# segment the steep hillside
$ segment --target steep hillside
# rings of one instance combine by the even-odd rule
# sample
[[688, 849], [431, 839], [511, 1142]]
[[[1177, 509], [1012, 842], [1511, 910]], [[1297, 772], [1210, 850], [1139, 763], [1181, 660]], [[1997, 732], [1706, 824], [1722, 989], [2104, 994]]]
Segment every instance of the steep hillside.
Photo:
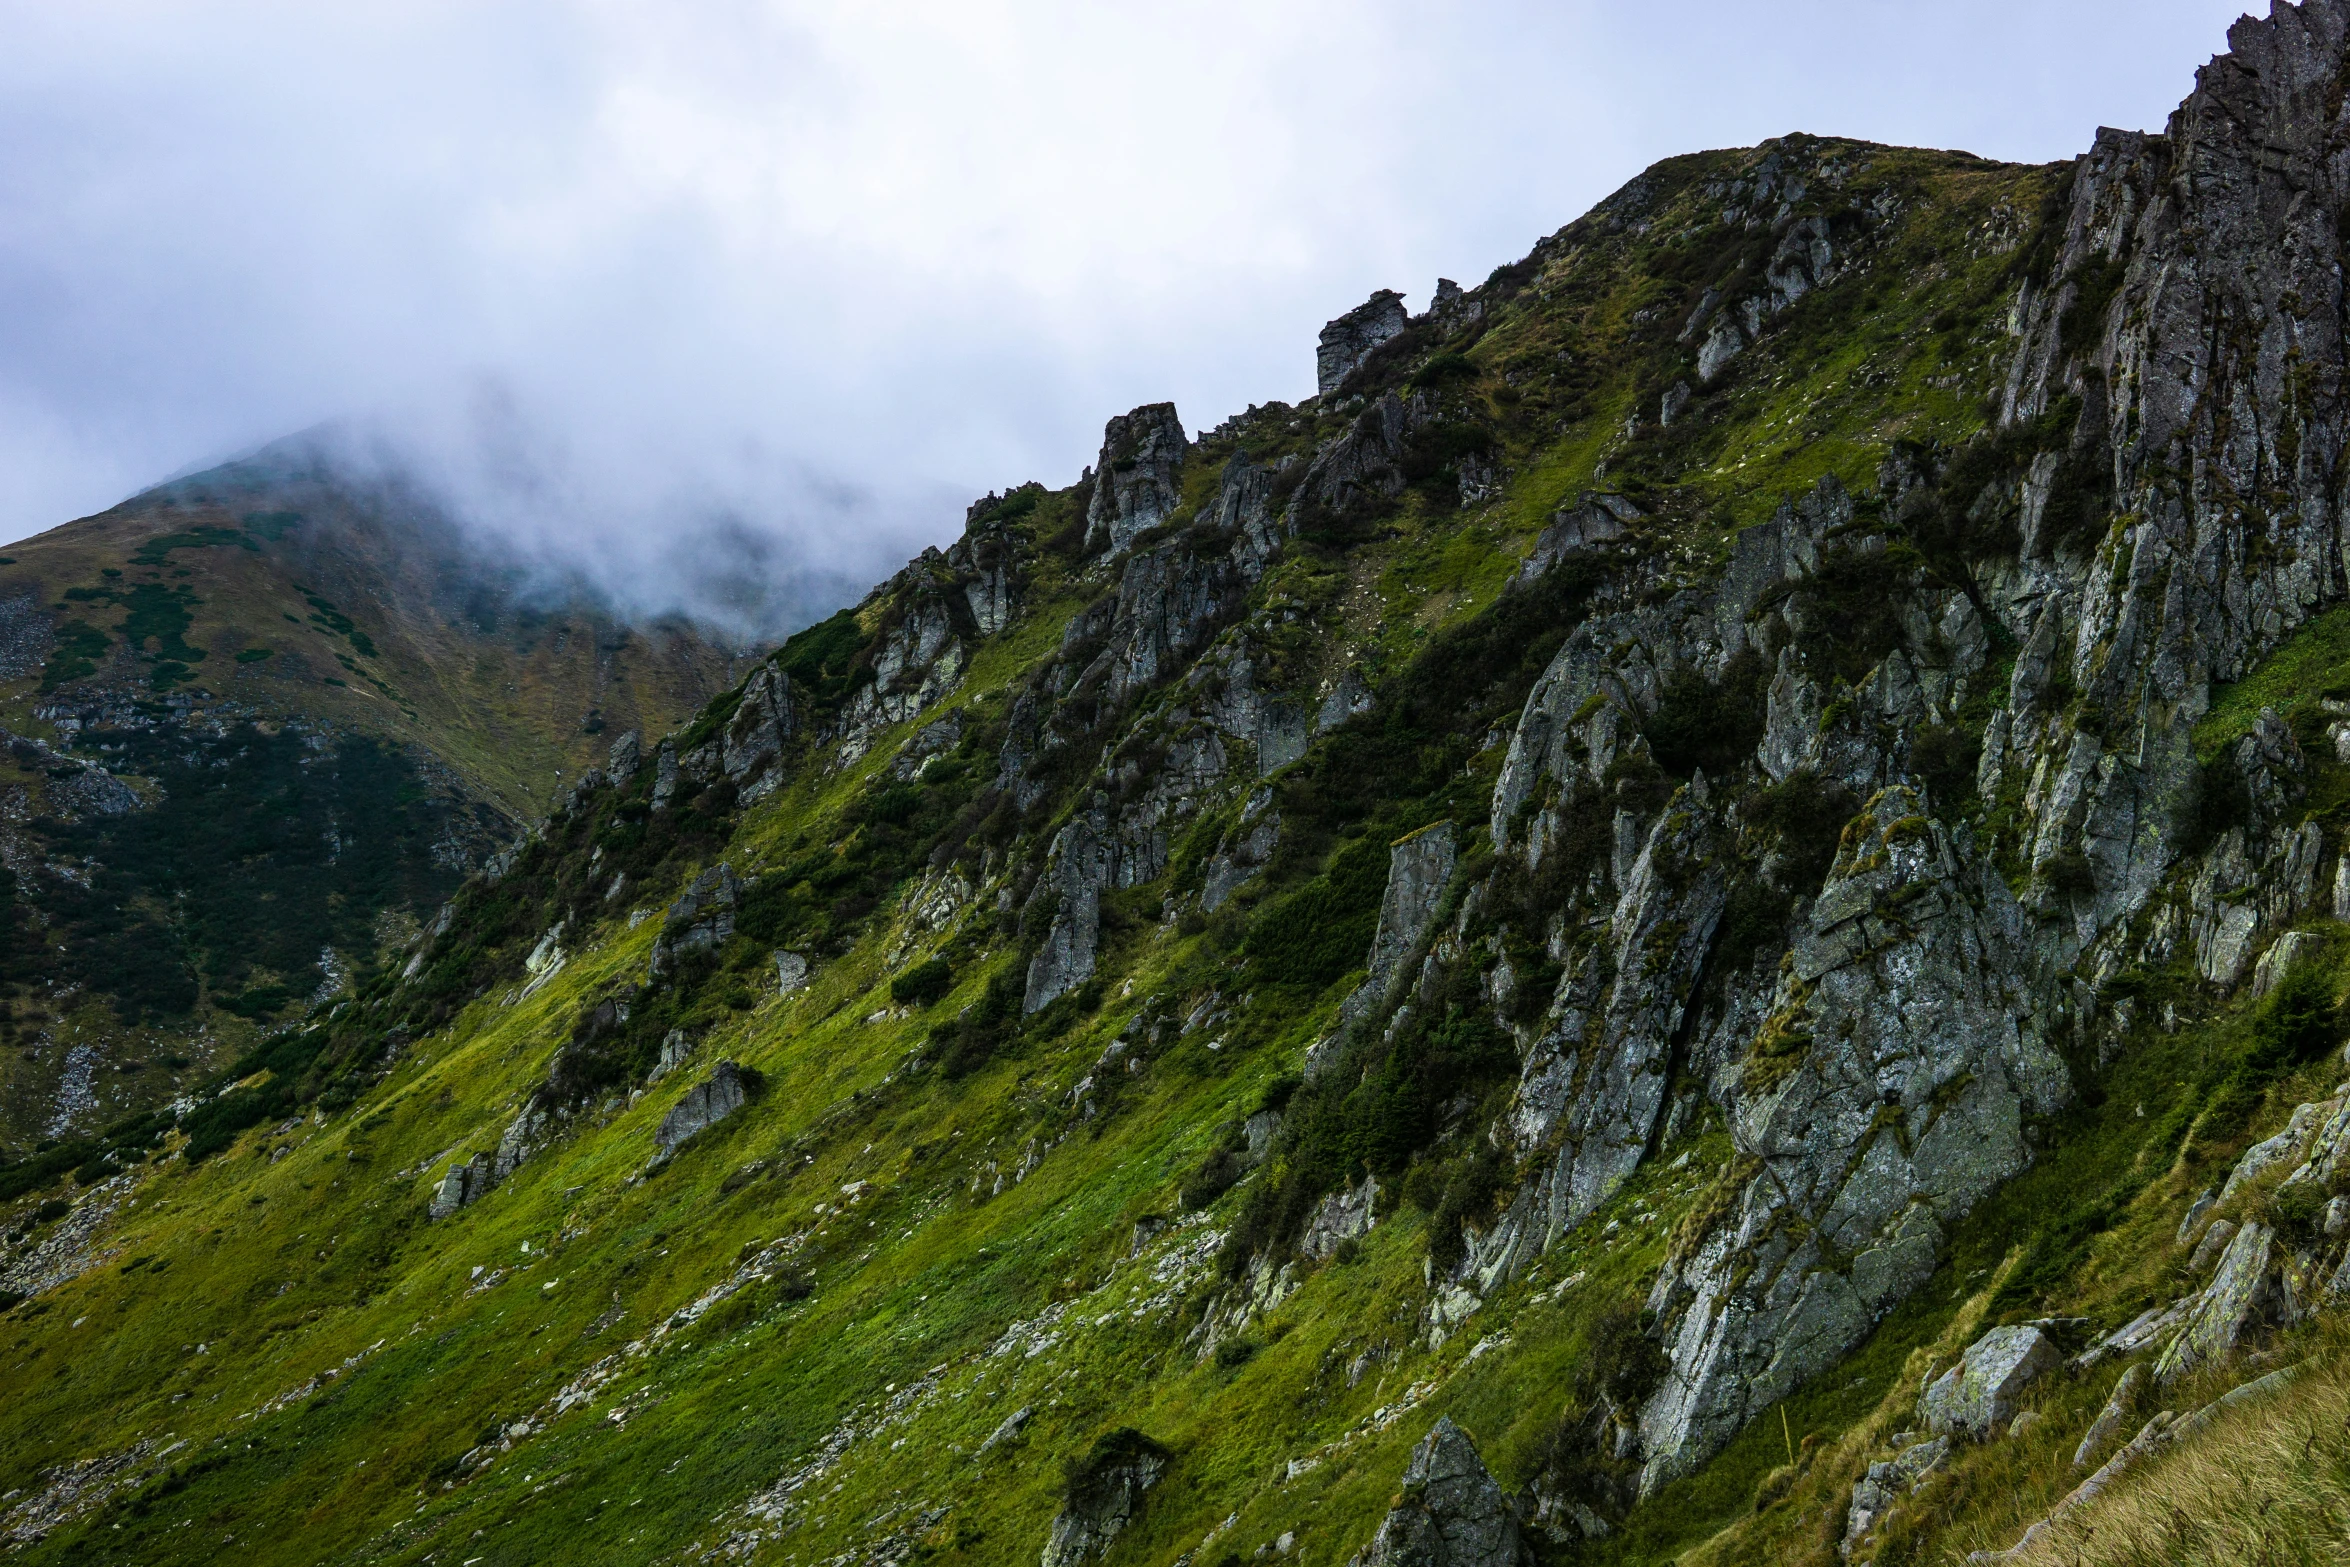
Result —
[[8, 547], [0, 562], [0, 914], [16, 953], [0, 983], [1, 1147], [99, 1127], [126, 1109], [151, 1107], [220, 1065], [312, 996], [330, 996], [413, 935], [465, 876], [507, 845], [625, 730], [662, 731], [738, 677], [738, 654], [695, 625], [629, 626], [577, 584], [549, 583], [461, 532], [412, 495], [347, 479], [299, 440]]
[[1114, 417], [1082, 482], [981, 499], [962, 536], [778, 650], [666, 740], [617, 748], [514, 857], [469, 880], [407, 954], [167, 1112], [11, 1167], [0, 1528], [29, 1561], [1086, 1563], [1928, 1562], [2334, 1561], [2348, 1545], [2350, 1085], [2339, 1083], [2350, 958], [2350, 599], [2339, 498], [2350, 2], [2314, 0], [2241, 25], [2161, 137], [2104, 132], [2083, 159], [2046, 169], [1804, 137], [1666, 162], [1488, 279], [1413, 316], [1383, 293], [1324, 330], [1316, 399], [1254, 408], [1193, 438], [1166, 404]]

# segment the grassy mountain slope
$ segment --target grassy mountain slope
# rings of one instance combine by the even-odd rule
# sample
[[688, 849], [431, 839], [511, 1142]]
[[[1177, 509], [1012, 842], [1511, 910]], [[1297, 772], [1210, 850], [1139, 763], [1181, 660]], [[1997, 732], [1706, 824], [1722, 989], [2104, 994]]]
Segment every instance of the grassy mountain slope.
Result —
[[[2237, 999], [2169, 971], [2140, 974], [2124, 1050], [2067, 1056], [2087, 1090], [2033, 1128], [2034, 1167], [1951, 1228], [1931, 1275], [1844, 1360], [1637, 1505], [1579, 1433], [1654, 1376], [1640, 1311], [1661, 1264], [1730, 1205], [1751, 1166], [1702, 1095], [1596, 1210], [1459, 1319], [1432, 1315], [1443, 1272], [1519, 1181], [1485, 1131], [1516, 1088], [1511, 1006], [1476, 988], [1312, 1084], [1299, 1079], [1362, 978], [1396, 842], [1449, 820], [1464, 844], [1440, 927], [1535, 976], [1562, 888], [1508, 871], [1485, 827], [1510, 725], [1620, 558], [1577, 559], [1505, 593], [1547, 526], [1594, 488], [1631, 501], [1652, 596], [1719, 573], [1737, 536], [1831, 475], [1870, 503], [1889, 455], [1944, 471], [2038, 455], [1983, 435], [2006, 362], [2008, 301], [2048, 260], [2064, 171], [1796, 138], [1666, 163], [1475, 290], [1480, 316], [1424, 317], [1315, 403], [1251, 409], [1186, 451], [1174, 506], [1119, 560], [1086, 548], [1087, 513], [1129, 454], [1070, 492], [1026, 488], [975, 506], [965, 556], [929, 557], [779, 653], [798, 721], [766, 794], [690, 760], [740, 732], [750, 688], [720, 696], [658, 762], [587, 794], [500, 876], [467, 883], [451, 926], [311, 1026], [237, 1062], [192, 1115], [119, 1127], [83, 1171], [11, 1167], [13, 1259], [45, 1259], [41, 1288], [0, 1318], [2, 1509], [28, 1560], [989, 1562], [1030, 1559], [1101, 1441], [1132, 1427], [1172, 1456], [1109, 1562], [1344, 1561], [1372, 1538], [1421, 1435], [1450, 1414], [1508, 1488], [1589, 1500], [1611, 1520], [1604, 1538], [1539, 1540], [1560, 1561], [1835, 1561], [1851, 1487], [1937, 1371], [1991, 1322], [2070, 1316], [2110, 1329], [2188, 1277], [2170, 1234], [2194, 1194], [2334, 1075], [2278, 1000]], [[1883, 1564], [2009, 1542], [2073, 1482], [2065, 1463], [2111, 1369], [2051, 1377], [2029, 1434], [1962, 1450], [1871, 1549]], [[1730, 680], [1666, 685], [1615, 798], [1688, 812], [1700, 770], [1769, 804], [1783, 861], [1865, 852], [1835, 818], [1742, 772], [1758, 697]], [[1243, 450], [1298, 524], [1193, 645], [1130, 679], [1091, 662], [1142, 568], [1207, 572]], [[1089, 821], [1149, 808], [1215, 742], [1238, 759], [1156, 817], [1164, 854], [1102, 884], [1091, 970], [1035, 1008]], [[1838, 257], [1664, 422], [1664, 398], [1692, 376], [1685, 322], [1765, 271], [1790, 219], [1816, 218]], [[1804, 590], [1821, 653], [1884, 648], [1884, 606], [1907, 589], [1858, 569]], [[670, 903], [718, 861], [746, 879], [727, 933], [649, 979]], [[1388, 396], [1419, 398], [1388, 489], [1313, 485]], [[1312, 710], [1362, 688], [1283, 761], [1272, 738], [1215, 740], [1208, 718], [1255, 689]], [[656, 1161], [657, 1129], [722, 1059], [754, 1072], [748, 1104]], [[524, 1160], [477, 1201], [428, 1220], [446, 1173], [545, 1111]], [[1371, 1169], [1379, 1222], [1325, 1250], [1303, 1246], [1300, 1221]], [[1933, 809], [2012, 857], [2020, 826], [1949, 765]], [[1901, 569], [1966, 574], [1947, 514], [1912, 511]], [[1210, 907], [1215, 868], [1269, 808], [1280, 832], [1256, 873]], [[2336, 664], [2295, 644], [2252, 679], [2323, 685]], [[2346, 977], [2323, 946], [2292, 1003], [2323, 1012]], [[961, 661], [916, 699], [911, 649], [946, 642]], [[1609, 815], [1570, 817], [1576, 856], [1600, 856]], [[999, 623], [959, 606], [1008, 581], [1018, 609]], [[1284, 1113], [1267, 1162], [1250, 1165], [1248, 1124]], [[804, 988], [779, 985], [779, 951], [810, 962]], [[2333, 799], [2341, 766], [2320, 759], [2312, 799]], [[1945, 727], [1980, 736], [1989, 702]]]
[[494, 853], [627, 729], [665, 730], [730, 682], [739, 652], [686, 623], [631, 627], [574, 585], [546, 584], [463, 536], [428, 506], [393, 489], [360, 487], [290, 442], [258, 457], [173, 483], [6, 549], [0, 564], [0, 723], [15, 740], [0, 758], [0, 838], [19, 941], [53, 954], [10, 975], [19, 990], [0, 1015], [0, 1126], [19, 1147], [67, 1126], [87, 1132], [120, 1110], [152, 1104], [244, 1047], [267, 1018], [360, 972], [417, 929], [469, 869]]

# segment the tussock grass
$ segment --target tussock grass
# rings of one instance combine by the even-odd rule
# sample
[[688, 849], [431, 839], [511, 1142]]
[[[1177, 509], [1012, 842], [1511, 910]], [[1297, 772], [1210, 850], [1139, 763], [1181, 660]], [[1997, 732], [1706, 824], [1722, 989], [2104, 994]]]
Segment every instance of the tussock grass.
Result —
[[[2297, 1378], [2282, 1391], [2225, 1412], [2190, 1440], [2125, 1474], [2102, 1496], [2061, 1521], [2017, 1561], [2027, 1567], [2310, 1567], [2350, 1560], [2350, 1327], [2335, 1316], [2320, 1320], [2315, 1343]], [[2237, 1382], [2261, 1374], [2250, 1368], [2235, 1372]]]

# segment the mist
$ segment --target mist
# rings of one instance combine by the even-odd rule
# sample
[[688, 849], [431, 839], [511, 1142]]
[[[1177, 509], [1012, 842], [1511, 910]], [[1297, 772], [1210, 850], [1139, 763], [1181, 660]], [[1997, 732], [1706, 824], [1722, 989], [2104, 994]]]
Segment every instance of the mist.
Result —
[[329, 420], [515, 548], [600, 583], [627, 606], [803, 624], [959, 530], [968, 498], [1033, 478], [1065, 484], [1093, 457], [1106, 415], [1170, 397], [1195, 431], [1255, 402], [1308, 395], [1318, 325], [1383, 286], [1421, 306], [1439, 274], [1474, 283], [1662, 156], [1803, 130], [2042, 162], [2082, 151], [2099, 123], [2158, 129], [2238, 8], [2201, 0], [1603, 4], [1204, 3], [1185, 7], [720, 0], [688, 7], [581, 0], [388, 5], [0, 3], [0, 542], [99, 510], [160, 479]]

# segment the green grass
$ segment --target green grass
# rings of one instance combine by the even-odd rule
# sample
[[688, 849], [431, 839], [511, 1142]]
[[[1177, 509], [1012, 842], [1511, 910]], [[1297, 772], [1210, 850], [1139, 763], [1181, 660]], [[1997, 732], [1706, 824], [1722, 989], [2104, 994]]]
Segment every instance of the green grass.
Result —
[[[1110, 1562], [1220, 1561], [1294, 1534], [1312, 1561], [1345, 1561], [1386, 1512], [1411, 1447], [1441, 1413], [1459, 1419], [1509, 1486], [1531, 1479], [1604, 1314], [1643, 1301], [1673, 1231], [1734, 1159], [1727, 1132], [1709, 1125], [1643, 1166], [1604, 1208], [1440, 1342], [1423, 1330], [1424, 1263], [1461, 1211], [1386, 1192], [1377, 1227], [1342, 1260], [1297, 1265], [1289, 1296], [1243, 1329], [1251, 1354], [1202, 1354], [1222, 1238], [1287, 1168], [1258, 1171], [1135, 1255], [1136, 1224], [1179, 1216], [1183, 1186], [1329, 1029], [1366, 948], [1392, 838], [1440, 818], [1482, 821], [1500, 759], [1483, 734], [1513, 714], [1584, 603], [1585, 579], [1504, 595], [1526, 541], [1583, 489], [1620, 485], [1650, 507], [1668, 584], [1710, 570], [1732, 534], [1829, 473], [1862, 490], [1895, 436], [1954, 445], [1977, 431], [1992, 352], [1982, 313], [2011, 259], [1962, 242], [1990, 204], [2036, 205], [2050, 173], [1885, 149], [1849, 149], [1902, 186], [1910, 211], [1875, 256], [1789, 312], [1671, 432], [1621, 430], [1650, 401], [1690, 298], [1745, 240], [1709, 228], [1702, 186], [1749, 155], [1676, 160], [1643, 234], [1573, 226], [1472, 344], [1419, 346], [1445, 366], [1420, 388], [1488, 424], [1509, 480], [1500, 499], [1464, 512], [1427, 479], [1335, 541], [1294, 547], [1257, 588], [1259, 681], [1294, 696], [1355, 661], [1377, 674], [1382, 705], [1273, 780], [1284, 828], [1276, 861], [1216, 919], [1158, 921], [1235, 813], [1243, 778], [1174, 829], [1169, 879], [1114, 895], [1098, 982], [1014, 1032], [964, 1076], [924, 1067], [932, 1032], [1024, 967], [1023, 879], [1095, 782], [1089, 756], [1048, 801], [951, 849], [939, 836], [991, 777], [1006, 712], [1106, 579], [1058, 551], [1075, 499], [1022, 488], [1006, 504], [1025, 548], [1020, 618], [975, 647], [959, 689], [843, 766], [809, 747], [770, 799], [655, 827], [617, 790], [601, 795], [500, 882], [459, 896], [463, 940], [405, 989], [383, 980], [226, 1100], [215, 1156], [144, 1163], [103, 1265], [0, 1319], [0, 1490], [135, 1440], [182, 1441], [168, 1472], [25, 1553], [29, 1562], [611, 1562], [690, 1560], [753, 1528], [752, 1562], [851, 1560], [893, 1534], [937, 1562], [1025, 1560], [1041, 1547], [1068, 1462], [1123, 1426], [1167, 1445], [1174, 1467]], [[2323, 1073], [2253, 1062], [2262, 1023], [2169, 975], [2145, 975], [2130, 1045], [2040, 1137], [2036, 1166], [1954, 1231], [1944, 1268], [1851, 1356], [1584, 1554], [1596, 1562], [1819, 1560], [1854, 1474], [1906, 1417], [1919, 1376], [1989, 1321], [2070, 1312], [2112, 1323], [2180, 1280], [2166, 1238], [2187, 1198]], [[448, 1163], [492, 1148], [594, 1004], [617, 995], [700, 1031], [688, 1065], [643, 1093], [590, 1094], [563, 1133], [481, 1202], [435, 1225], [423, 1206]], [[717, 857], [760, 879], [754, 900], [854, 868], [762, 936], [808, 944], [812, 982], [787, 998], [746, 931], [695, 986], [640, 994], [661, 907]], [[432, 714], [441, 754], [522, 790], [488, 699], [519, 666], [475, 641], [417, 648], [305, 589], [314, 628], [375, 659]], [[795, 684], [830, 712], [853, 691], [887, 597], [802, 632], [783, 652]], [[762, 1073], [765, 1093], [652, 1171], [652, 1132], [678, 1097], [720, 1058]], [[1945, 1479], [1937, 1540], [1973, 1539], [2034, 1495], [1992, 1454], [1967, 1454]], [[952, 708], [972, 738], [922, 786], [888, 779], [898, 745]], [[905, 907], [936, 840], [979, 896], [934, 930]], [[849, 1422], [856, 1441], [773, 1522], [741, 1509]], [[1260, 458], [1337, 434], [1338, 413], [1276, 409], [1239, 437]], [[770, 1281], [686, 1321], [678, 1315], [777, 1242], [805, 1296]], [[567, 964], [527, 997], [517, 965], [559, 917]], [[1121, 717], [1130, 739], [1205, 697], [1171, 683]], [[237, 976], [239, 1005], [263, 1014], [291, 963]], [[599, 1365], [615, 1371], [582, 1407], [548, 1415], [555, 1394]], [[1174, 1025], [1212, 991], [1234, 1017], [1185, 1035]], [[2046, 1394], [2067, 1421], [2102, 1390], [2069, 1380]], [[986, 1438], [1017, 1408], [1034, 1412], [1016, 1441], [981, 1457]], [[1162, 1025], [1136, 1073], [1103, 1052]], [[1205, 502], [1220, 463], [1187, 469], [1184, 507]], [[244, 548], [189, 556], [204, 569], [268, 559]], [[714, 729], [729, 694], [676, 705]], [[274, 582], [254, 625], [282, 614], [290, 578]], [[2178, 1032], [2153, 1027], [2158, 998], [2183, 1008]], [[207, 576], [188, 636], [225, 592]]]

